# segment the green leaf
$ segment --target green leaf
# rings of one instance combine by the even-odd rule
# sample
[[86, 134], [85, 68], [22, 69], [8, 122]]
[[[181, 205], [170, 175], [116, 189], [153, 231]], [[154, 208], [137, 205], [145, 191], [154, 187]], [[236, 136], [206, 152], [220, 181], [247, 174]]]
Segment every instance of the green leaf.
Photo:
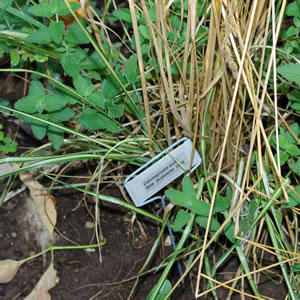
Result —
[[120, 87], [118, 83], [114, 77], [110, 76], [109, 77], [102, 81], [101, 86], [101, 90], [102, 90], [105, 97], [105, 98], [110, 99], [116, 96], [120, 91]]
[[[165, 280], [160, 289], [158, 293], [155, 298], [155, 300], [165, 300], [166, 297], [171, 290], [172, 288], [172, 286], [169, 280]], [[150, 292], [147, 297], [146, 300], [150, 300], [151, 299], [153, 294], [155, 290], [155, 286]], [[166, 299], [166, 300], [170, 300], [170, 297]]]
[[67, 105], [67, 101], [65, 96], [59, 95], [55, 94], [57, 95], [47, 95], [45, 99], [45, 105], [44, 109], [48, 111], [48, 112], [52, 112], [58, 110], [59, 110]]
[[[300, 137], [300, 128], [298, 123], [294, 123], [290, 125], [290, 128], [296, 136], [296, 137]], [[300, 102], [300, 99], [299, 100]]]
[[[46, 134], [48, 125], [46, 123], [40, 122], [36, 120], [33, 120], [31, 123], [31, 125], [32, 131], [35, 137], [40, 140], [44, 138]], [[48, 120], [48, 115], [42, 114], [36, 114], [35, 116], [43, 120]]]
[[[218, 221], [214, 218], [211, 218], [210, 229], [209, 229], [211, 233], [213, 233], [217, 231], [220, 227], [220, 225]], [[198, 225], [204, 228], [208, 227], [207, 226], [208, 218], [209, 217], [199, 216], [196, 219], [196, 223], [197, 221]]]
[[106, 68], [106, 64], [103, 61], [99, 56], [97, 52], [95, 51], [90, 55], [81, 63], [81, 67], [84, 69], [89, 70], [93, 70]]
[[210, 206], [206, 203], [203, 201], [199, 200], [184, 193], [179, 191], [170, 189], [170, 190], [165, 191], [165, 195], [167, 196], [169, 200], [180, 206], [190, 209], [198, 215], [207, 216], [209, 215]]
[[[280, 165], [283, 166], [287, 161], [289, 157], [288, 153], [285, 152], [280, 150], [279, 155], [280, 153]], [[275, 157], [275, 161], [277, 161], [277, 154], [276, 152], [274, 159]]]
[[191, 179], [187, 176], [185, 176], [182, 183], [182, 190], [184, 194], [185, 192], [185, 194], [190, 196], [191, 197], [197, 198], [196, 197], [196, 192], [193, 186], [193, 183]]
[[114, 104], [111, 100], [107, 100], [106, 99], [105, 104], [108, 110], [108, 116], [111, 118], [118, 118], [122, 116], [124, 112], [124, 105], [118, 104]]
[[287, 148], [289, 144], [287, 140], [281, 135], [279, 137], [279, 145], [281, 149], [285, 149]]
[[0, 5], [0, 9], [5, 9], [11, 6], [13, 1], [11, 0], [1, 0]]
[[300, 158], [298, 158], [297, 161], [291, 164], [291, 168], [294, 173], [298, 176], [300, 176]]
[[298, 272], [296, 273], [300, 272], [300, 264], [295, 264], [291, 269], [290, 271], [293, 272]]
[[289, 208], [294, 207], [300, 204], [300, 185], [294, 188], [294, 190], [288, 192], [289, 199], [289, 203], [284, 204], [283, 203], [281, 207], [284, 208]]
[[290, 106], [298, 113], [300, 113], [300, 103], [295, 103]]
[[78, 119], [79, 124], [84, 128], [90, 130], [106, 129], [111, 132], [114, 133], [119, 132], [117, 124], [105, 116], [98, 113], [95, 110], [88, 108], [83, 111], [83, 112]]
[[29, 90], [29, 95], [35, 97], [35, 96], [44, 95], [46, 96], [46, 94], [43, 86], [41, 82], [37, 80], [33, 80], [30, 85]]
[[18, 143], [16, 141], [12, 142], [11, 141], [11, 137], [5, 137], [1, 140], [0, 145], [0, 152], [2, 152], [6, 154], [11, 153], [15, 153], [17, 150]]
[[124, 64], [124, 72], [123, 72], [129, 83], [135, 83], [137, 80], [137, 71], [138, 63], [137, 58], [135, 55], [131, 55], [131, 56]]
[[121, 9], [114, 10], [112, 13], [113, 16], [118, 19], [129, 23], [132, 23], [130, 11], [128, 8], [119, 8]]
[[52, 10], [52, 8], [50, 4], [46, 3], [41, 3], [43, 4], [36, 5], [29, 7], [28, 12], [34, 15], [34, 16], [43, 17], [52, 17], [55, 13], [53, 14], [51, 10]]
[[229, 222], [224, 226], [224, 230], [223, 228], [226, 237], [227, 237], [233, 244], [235, 240], [234, 236], [235, 224], [233, 222]]
[[257, 201], [254, 199], [253, 201], [252, 199], [248, 205], [249, 216], [251, 219], [255, 219], [254, 218], [256, 215], [258, 207]]
[[104, 96], [102, 92], [95, 92], [93, 93], [87, 97], [88, 100], [99, 107], [103, 109], [105, 108], [105, 100]]
[[51, 38], [51, 34], [49, 29], [47, 28], [42, 28], [44, 29], [39, 29], [36, 31], [32, 33], [25, 39], [27, 42], [39, 44], [46, 44], [50, 43], [52, 39]]
[[29, 113], [33, 113], [37, 112], [36, 103], [35, 97], [31, 96], [27, 96], [27, 97], [22, 98], [17, 101], [14, 106], [16, 110], [18, 110], [22, 112]]
[[79, 74], [74, 78], [73, 77], [73, 82], [74, 86], [80, 95], [84, 96], [88, 96], [92, 93], [95, 88], [90, 79], [84, 77]]
[[140, 25], [139, 28], [139, 32], [145, 39], [150, 40], [151, 38], [150, 31], [148, 27], [144, 25]]
[[300, 155], [300, 149], [294, 144], [290, 144], [286, 149], [287, 152], [292, 156], [296, 156]]
[[52, 21], [49, 27], [50, 35], [52, 39], [56, 44], [60, 44], [62, 42], [63, 38], [64, 30], [65, 30], [64, 23], [63, 21], [56, 22]]
[[37, 112], [42, 113], [45, 107], [45, 100], [46, 96], [42, 94], [35, 96], [35, 103], [36, 111], [39, 111]]
[[180, 209], [176, 215], [173, 225], [173, 230], [176, 232], [181, 230], [188, 222], [191, 216], [189, 213], [184, 210]]
[[76, 22], [70, 26], [67, 30], [67, 32], [65, 36], [65, 41], [69, 43], [76, 44], [84, 44], [89, 43], [89, 40], [85, 34], [80, 27], [80, 25]]
[[64, 131], [61, 129], [53, 126], [49, 126], [48, 133], [48, 137], [49, 139], [52, 143], [53, 147], [57, 150], [62, 146], [64, 138]]
[[10, 53], [11, 64], [13, 67], [19, 64], [20, 60], [20, 56], [17, 49], [12, 49], [11, 48]]
[[231, 197], [230, 199], [217, 195], [215, 201], [213, 210], [213, 214], [217, 213], [218, 212], [224, 212], [230, 207], [231, 201]]
[[289, 28], [286, 33], [286, 37], [291, 37], [295, 36], [299, 33], [299, 29], [292, 26], [290, 27]]
[[[57, 5], [53, 6], [55, 10], [56, 14], [58, 14], [60, 16], [64, 16], [71, 13], [69, 9], [66, 4], [62, 1]], [[80, 4], [78, 3], [72, 2], [70, 1], [69, 3], [72, 9], [72, 10], [76, 12], [80, 7]], [[53, 4], [58, 0], [52, 0]]]
[[67, 75], [74, 77], [78, 76], [80, 71], [80, 65], [73, 54], [62, 55], [61, 62], [62, 66]]
[[287, 79], [287, 80], [295, 82], [299, 85], [300, 85], [300, 75], [299, 77], [300, 71], [300, 64], [287, 64], [277, 68], [278, 73]]
[[66, 107], [62, 109], [62, 110], [49, 113], [49, 120], [55, 123], [59, 123], [67, 121], [74, 118], [75, 114], [73, 110], [71, 108], [67, 107]]
[[287, 16], [291, 16], [300, 17], [300, 1], [298, 0], [295, 1], [287, 5], [286, 12], [285, 12]]

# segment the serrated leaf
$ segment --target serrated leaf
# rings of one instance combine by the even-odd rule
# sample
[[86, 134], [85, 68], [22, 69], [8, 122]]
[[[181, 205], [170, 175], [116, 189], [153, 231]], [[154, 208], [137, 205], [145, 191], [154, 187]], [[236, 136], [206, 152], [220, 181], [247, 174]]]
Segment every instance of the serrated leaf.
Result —
[[44, 109], [49, 112], [51, 112], [56, 111], [61, 109], [67, 105], [67, 101], [65, 97], [61, 95], [57, 95], [57, 94], [55, 95], [47, 95], [45, 98], [44, 102], [45, 104]]
[[45, 95], [41, 94], [36, 96], [35, 97], [35, 103], [36, 111], [40, 113], [42, 113], [45, 107], [45, 97], [46, 99]]
[[55, 13], [54, 14], [51, 12], [52, 8], [50, 4], [46, 3], [42, 3], [42, 4], [35, 5], [28, 8], [28, 12], [34, 15], [34, 16], [43, 17], [52, 17]]
[[52, 40], [56, 43], [59, 44], [62, 42], [63, 38], [64, 31], [65, 27], [64, 26], [64, 22], [62, 21], [54, 22], [53, 20], [50, 24], [49, 29]]
[[300, 158], [298, 158], [297, 161], [291, 164], [291, 168], [294, 173], [298, 176], [300, 176]]
[[[51, 142], [53, 146], [56, 150], [59, 150], [63, 143], [64, 137], [64, 131], [61, 129], [50, 125], [48, 131], [48, 137]], [[59, 125], [61, 125], [60, 123]]]
[[292, 26], [290, 27], [289, 28], [286, 33], [286, 37], [291, 37], [295, 36], [299, 33], [299, 29]]
[[300, 272], [300, 264], [295, 264], [291, 269], [290, 271], [293, 272], [298, 272], [296, 273]]
[[[36, 120], [32, 120], [34, 121], [31, 121], [31, 125], [32, 131], [33, 133], [36, 138], [41, 140], [42, 139], [45, 137], [47, 130], [48, 124], [44, 123], [45, 122], [40, 122]], [[48, 115], [44, 114], [35, 114], [34, 116], [39, 118], [43, 120], [48, 120]]]
[[293, 156], [297, 156], [300, 155], [300, 149], [294, 144], [290, 144], [286, 149], [286, 150], [289, 154]]
[[95, 51], [90, 55], [81, 63], [81, 67], [84, 69], [89, 70], [93, 70], [106, 68], [106, 64], [103, 61], [99, 56], [97, 52]]
[[75, 88], [78, 92], [80, 95], [84, 96], [88, 96], [92, 93], [88, 90], [90, 86], [92, 86], [94, 87], [90, 79], [84, 77], [79, 74], [74, 78], [73, 79], [73, 83]]
[[111, 99], [116, 96], [119, 92], [120, 91], [120, 87], [118, 83], [114, 77], [110, 76], [101, 82], [101, 89], [103, 92], [105, 98], [107, 99]]
[[137, 57], [134, 55], [132, 55], [124, 64], [124, 72], [123, 72], [129, 83], [135, 83], [137, 80], [137, 70], [138, 64]]
[[79, 124], [84, 128], [90, 130], [106, 129], [111, 132], [114, 133], [119, 132], [118, 127], [116, 123], [108, 118], [98, 113], [95, 110], [88, 108], [83, 111], [78, 120]]
[[43, 29], [38, 29], [38, 30], [32, 33], [25, 39], [27, 42], [39, 44], [46, 44], [50, 43], [52, 39], [51, 38], [51, 34], [49, 29], [47, 28], [41, 28]]
[[33, 113], [37, 112], [35, 97], [29, 96], [22, 98], [17, 101], [14, 106], [15, 109], [20, 111], [22, 112], [29, 113]]
[[35, 97], [35, 96], [44, 95], [46, 96], [46, 94], [43, 86], [41, 82], [37, 80], [33, 80], [30, 85], [29, 90], [29, 95]]
[[182, 189], [183, 193], [184, 193], [190, 196], [191, 197], [197, 198], [196, 197], [196, 192], [193, 186], [193, 183], [191, 179], [187, 176], [185, 176], [182, 183]]
[[95, 92], [93, 93], [87, 97], [88, 100], [99, 107], [103, 109], [105, 108], [105, 100], [104, 96], [102, 92]]
[[232, 222], [228, 222], [224, 227], [223, 229], [224, 231], [225, 236], [226, 236], [233, 244], [235, 240], [234, 236], [235, 224]]
[[78, 76], [80, 71], [80, 65], [73, 54], [62, 55], [61, 62], [62, 66], [67, 75], [74, 77]]
[[112, 13], [113, 16], [120, 20], [130, 23], [132, 23], [130, 11], [128, 8], [119, 8], [121, 9], [114, 10]]
[[300, 75], [299, 77], [300, 71], [300, 64], [287, 64], [277, 68], [278, 73], [290, 81], [295, 82], [299, 85], [300, 85]]
[[295, 1], [287, 5], [286, 12], [285, 12], [287, 16], [293, 16], [300, 17], [300, 1], [298, 0]]
[[105, 103], [106, 108], [107, 106], [108, 112], [108, 116], [111, 118], [118, 118], [122, 116], [124, 112], [124, 106], [120, 104], [115, 104], [110, 100], [106, 100]]
[[182, 207], [188, 208], [189, 209], [196, 213], [196, 214], [204, 216], [208, 216], [209, 214], [210, 206], [206, 203], [203, 201], [199, 200], [184, 193], [180, 191], [170, 189], [170, 190], [165, 191], [165, 195], [167, 196], [169, 200]]
[[280, 207], [285, 208], [289, 208], [294, 207], [300, 204], [300, 185], [294, 188], [294, 190], [288, 192], [289, 199], [289, 203], [284, 204]]
[[173, 230], [176, 232], [181, 230], [188, 222], [191, 216], [189, 213], [184, 210], [180, 209], [176, 215], [173, 225]]
[[84, 44], [89, 43], [89, 40], [85, 34], [82, 30], [77, 22], [76, 22], [70, 26], [67, 30], [65, 37], [65, 41], [69, 43], [76, 44], [74, 45], [80, 44]]
[[231, 203], [231, 199], [230, 199], [217, 195], [215, 201], [213, 210], [213, 214], [217, 213], [218, 212], [224, 212], [229, 208]]
[[[215, 218], [211, 218], [210, 228], [210, 232], [214, 233], [215, 232], [220, 228], [220, 224], [219, 223]], [[196, 219], [197, 224], [202, 227], [205, 228], [207, 227], [208, 217], [200, 216], [199, 215]]]
[[67, 107], [64, 108], [58, 111], [52, 112], [51, 112], [48, 114], [49, 118], [49, 120], [53, 122], [54, 123], [59, 123], [67, 121], [74, 118], [75, 114], [73, 110], [71, 108]]
[[[57, 7], [54, 9], [56, 9], [56, 13], [60, 16], [64, 16], [71, 13], [69, 9], [66, 4], [62, 1], [60, 2], [62, 3], [58, 3]], [[80, 4], [73, 1], [69, 1], [69, 5], [71, 6], [72, 10], [76, 12], [79, 8], [80, 10]], [[53, 2], [57, 0], [52, 0]]]

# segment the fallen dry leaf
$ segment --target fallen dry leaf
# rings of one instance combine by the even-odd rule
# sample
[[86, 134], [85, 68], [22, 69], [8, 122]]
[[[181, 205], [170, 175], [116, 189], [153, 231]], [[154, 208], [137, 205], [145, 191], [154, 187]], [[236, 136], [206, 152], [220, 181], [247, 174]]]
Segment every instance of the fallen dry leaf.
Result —
[[58, 278], [56, 274], [56, 270], [54, 269], [53, 264], [51, 264], [42, 276], [37, 284], [32, 291], [24, 300], [51, 300], [51, 295], [47, 292], [55, 286], [58, 281]]
[[21, 181], [29, 187], [30, 194], [36, 205], [39, 214], [43, 222], [49, 231], [52, 236], [56, 222], [57, 216], [54, 199], [48, 192], [44, 190], [43, 186], [37, 181], [33, 178], [29, 172], [21, 172], [20, 177]]
[[7, 283], [11, 281], [13, 279], [19, 268], [22, 264], [23, 263], [18, 261], [8, 259], [0, 261], [0, 283]]

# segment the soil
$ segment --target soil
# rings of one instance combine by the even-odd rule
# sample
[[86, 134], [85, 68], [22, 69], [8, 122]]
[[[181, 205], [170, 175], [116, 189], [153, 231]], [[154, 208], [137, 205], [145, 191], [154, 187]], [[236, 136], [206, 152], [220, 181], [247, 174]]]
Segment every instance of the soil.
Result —
[[[132, 214], [124, 209], [108, 203], [100, 202], [100, 215], [102, 235], [107, 242], [101, 249], [101, 257], [97, 248], [93, 251], [77, 250], [54, 251], [54, 266], [58, 273], [59, 281], [50, 293], [53, 300], [109, 299], [127, 299], [136, 280], [126, 281], [138, 273], [147, 257], [159, 230], [158, 224], [152, 223], [145, 218], [138, 218], [140, 225], [136, 222], [132, 225], [131, 220]], [[94, 222], [89, 214], [89, 210], [93, 213], [94, 205], [91, 201], [86, 204], [82, 200], [82, 194], [67, 189], [54, 191], [57, 213], [57, 231], [54, 245], [86, 245], [96, 243], [94, 228], [87, 227], [88, 222]], [[27, 228], [18, 221], [18, 217], [22, 209], [22, 204], [28, 196], [27, 190], [3, 204], [0, 208], [0, 260], [9, 259], [19, 260], [30, 256], [41, 251], [35, 243], [26, 241], [25, 234]], [[22, 265], [15, 277], [10, 283], [0, 285], [0, 300], [24, 299], [32, 290], [50, 263], [50, 255], [48, 254], [43, 257], [39, 257]], [[36, 141], [25, 130], [19, 130], [18, 124], [11, 117], [7, 118], [0, 117], [7, 134], [17, 138], [20, 146], [18, 151], [22, 151], [29, 146], [35, 146]], [[6, 74], [0, 74], [5, 84], [0, 85], [1, 97], [14, 101], [22, 96], [23, 85], [21, 81]], [[284, 284], [275, 284], [270, 277], [261, 276], [261, 283], [260, 290], [262, 294], [276, 300], [285, 299], [286, 291]], [[141, 278], [131, 299], [145, 299], [159, 278], [159, 272]], [[173, 294], [172, 299], [195, 299], [193, 290], [197, 270], [195, 269], [185, 283], [185, 290], [180, 287]], [[231, 278], [238, 267], [238, 261], [233, 258], [221, 268], [218, 279], [224, 281], [226, 277]], [[161, 246], [154, 259], [152, 266], [159, 264], [166, 255], [172, 251], [171, 247]], [[117, 187], [111, 187], [104, 190], [105, 194], [121, 198], [122, 197]], [[176, 266], [169, 279], [174, 283], [179, 279]], [[228, 292], [228, 289], [218, 289], [219, 299], [225, 299]], [[223, 248], [216, 248], [217, 256], [222, 254]], [[16, 179], [13, 189], [19, 187], [21, 183]], [[231, 299], [240, 299], [240, 295], [235, 294]], [[207, 283], [203, 280], [202, 285], [204, 290]], [[0, 183], [1, 190], [5, 182]], [[147, 211], [152, 207], [146, 206]], [[247, 279], [244, 283], [247, 287]], [[17, 131], [19, 135], [14, 135]]]

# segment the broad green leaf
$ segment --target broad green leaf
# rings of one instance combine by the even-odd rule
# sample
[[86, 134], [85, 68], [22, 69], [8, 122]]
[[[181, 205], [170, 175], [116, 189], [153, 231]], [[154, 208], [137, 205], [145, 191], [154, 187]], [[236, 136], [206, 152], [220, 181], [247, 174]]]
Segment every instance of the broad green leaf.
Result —
[[300, 103], [295, 103], [290, 106], [298, 113], [300, 112]]
[[17, 49], [11, 49], [10, 54], [11, 64], [13, 67], [19, 64], [20, 60], [20, 56], [19, 53]]
[[48, 44], [50, 43], [52, 39], [51, 38], [51, 34], [49, 29], [47, 28], [42, 28], [44, 29], [39, 29], [36, 31], [32, 33], [25, 39], [27, 42], [39, 44]]
[[[121, 9], [114, 10], [112, 13], [113, 16], [120, 20], [130, 23], [132, 23], [130, 11], [128, 8], [119, 8]], [[136, 11], [137, 13], [137, 10]]]
[[[52, 0], [52, 1], [55, 6], [52, 7], [55, 9], [56, 14], [58, 14], [60, 16], [64, 16], [71, 13], [69, 9], [66, 4], [62, 1], [59, 2], [58, 5], [55, 5], [55, 1], [58, 1], [56, 0]], [[72, 10], [76, 12], [80, 7], [80, 4], [78, 3], [73, 2], [69, 1], [70, 7], [71, 5]]]
[[15, 141], [12, 142], [11, 137], [7, 137], [9, 136], [2, 138], [0, 141], [0, 152], [2, 152], [6, 154], [11, 153], [15, 153], [17, 151], [18, 143]]
[[47, 95], [45, 99], [45, 110], [48, 110], [46, 111], [51, 112], [56, 111], [61, 109], [67, 105], [67, 102], [66, 97], [62, 96], [63, 95], [59, 95], [55, 94], [57, 95]]
[[62, 66], [67, 75], [74, 77], [78, 76], [80, 71], [80, 65], [73, 54], [67, 54], [62, 56], [61, 61]]
[[292, 267], [290, 271], [293, 272], [298, 272], [296, 273], [300, 272], [300, 264], [296, 264], [293, 266]]
[[226, 198], [218, 195], [215, 200], [213, 211], [213, 215], [214, 214], [218, 212], [224, 212], [229, 208], [231, 203], [231, 199]]
[[[158, 293], [155, 298], [155, 300], [165, 300], [166, 297], [171, 290], [172, 288], [172, 286], [169, 280], [165, 280]], [[155, 286], [150, 292], [147, 297], [146, 300], [150, 300], [151, 299], [155, 289]], [[170, 297], [166, 299], [166, 300], [170, 300]]]
[[90, 55], [81, 63], [81, 67], [84, 69], [89, 70], [93, 70], [106, 68], [106, 64], [103, 61], [99, 56], [97, 52], [95, 51]]
[[300, 75], [299, 77], [300, 71], [300, 64], [294, 64], [290, 63], [292, 64], [288, 64], [278, 67], [277, 69], [278, 73], [290, 81], [295, 82], [299, 85], [300, 85]]
[[28, 12], [34, 15], [34, 16], [43, 17], [52, 17], [55, 13], [53, 14], [51, 10], [52, 10], [52, 8], [50, 4], [46, 3], [41, 3], [43, 4], [40, 4], [29, 7]]
[[56, 22], [52, 21], [50, 24], [49, 28], [51, 37], [54, 42], [58, 44], [60, 44], [61, 43], [63, 38], [64, 30], [65, 29], [63, 21]]
[[[294, 123], [290, 125], [290, 128], [297, 137], [300, 137], [300, 128], [298, 123]], [[300, 99], [299, 100], [300, 102]]]
[[289, 203], [284, 204], [280, 207], [287, 208], [294, 207], [300, 204], [300, 185], [299, 185], [295, 187], [294, 190], [288, 192], [289, 199]]
[[74, 118], [75, 114], [73, 110], [71, 108], [67, 107], [64, 108], [58, 111], [52, 112], [49, 113], [49, 120], [55, 123], [59, 123], [67, 121]]
[[289, 144], [287, 140], [281, 135], [279, 137], [279, 145], [281, 149], [285, 149], [287, 148]]
[[151, 38], [150, 31], [148, 27], [143, 25], [140, 25], [139, 28], [139, 32], [145, 39], [150, 40]]
[[16, 110], [18, 110], [22, 112], [29, 113], [33, 113], [37, 112], [35, 97], [31, 96], [27, 96], [27, 97], [22, 98], [17, 101], [14, 106]]
[[127, 79], [130, 84], [135, 83], [137, 80], [137, 75], [138, 63], [137, 58], [135, 55], [131, 55], [131, 56], [124, 64], [124, 71], [123, 73]]
[[44, 95], [46, 96], [46, 94], [43, 86], [41, 82], [37, 80], [33, 80], [30, 85], [29, 90], [29, 95], [35, 97], [35, 96]]
[[289, 28], [286, 33], [286, 37], [292, 37], [298, 35], [299, 31], [299, 29], [292, 26], [290, 27]]
[[189, 213], [184, 210], [180, 209], [176, 215], [173, 225], [173, 230], [176, 232], [181, 230], [188, 222], [191, 216], [190, 213]]
[[[217, 231], [220, 227], [220, 225], [218, 221], [214, 218], [211, 218], [210, 229], [209, 229], [211, 233], [213, 233]], [[198, 225], [204, 228], [208, 227], [207, 226], [208, 218], [209, 217], [199, 216], [196, 219], [196, 223], [197, 221]]]
[[79, 74], [74, 78], [73, 77], [73, 82], [74, 86], [79, 93], [83, 96], [88, 96], [92, 93], [88, 91], [90, 86], [94, 87], [90, 79], [84, 77]]
[[192, 180], [187, 176], [185, 176], [182, 183], [182, 187], [183, 193], [184, 193], [190, 196], [191, 197], [196, 198], [196, 192], [193, 186]]
[[79, 124], [84, 128], [90, 130], [106, 129], [107, 130], [113, 133], [115, 133], [119, 131], [116, 123], [105, 116], [98, 113], [95, 110], [88, 108], [83, 111], [83, 112], [78, 119]]
[[224, 230], [223, 228], [226, 237], [233, 243], [235, 241], [234, 234], [235, 224], [233, 222], [229, 222], [224, 226]]
[[[279, 155], [280, 153], [280, 165], [283, 166], [287, 161], [289, 157], [288, 153], [284, 152], [285, 151], [280, 150]], [[277, 152], [274, 157], [275, 159], [276, 162], [277, 160]]]
[[120, 104], [115, 104], [111, 101], [106, 101], [105, 104], [108, 110], [108, 116], [111, 118], [118, 118], [122, 116], [124, 112], [124, 105]]
[[69, 43], [76, 44], [74, 45], [80, 44], [84, 44], [89, 43], [89, 40], [85, 34], [82, 30], [77, 22], [76, 22], [70, 26], [67, 30], [67, 32], [65, 36], [65, 41]]
[[120, 87], [118, 83], [114, 77], [110, 76], [109, 77], [102, 81], [101, 86], [101, 90], [102, 90], [105, 97], [105, 98], [110, 99], [114, 97], [119, 93], [120, 89]]
[[296, 156], [300, 155], [300, 151], [299, 147], [298, 147], [294, 144], [290, 144], [286, 149], [287, 152], [292, 156]]
[[291, 168], [294, 173], [298, 176], [300, 176], [300, 158], [298, 158], [297, 161], [291, 164]]
[[58, 128], [53, 126], [49, 126], [48, 133], [48, 137], [51, 142], [52, 142], [53, 147], [57, 150], [62, 146], [64, 138], [64, 131]]
[[39, 111], [37, 112], [42, 113], [45, 107], [45, 100], [46, 96], [42, 94], [35, 96], [35, 103], [36, 111]]
[[102, 92], [95, 92], [93, 93], [87, 97], [88, 100], [99, 107], [103, 109], [105, 108], [105, 100], [104, 96]]
[[291, 16], [300, 17], [300, 1], [298, 0], [297, 0], [287, 5], [286, 12], [285, 12], [287, 16]]
[[[40, 140], [44, 138], [46, 134], [48, 125], [46, 123], [40, 122], [36, 120], [35, 120], [31, 122], [32, 131], [35, 137]], [[36, 114], [35, 116], [39, 118], [44, 120], [48, 120], [48, 115], [42, 114]]]
[[248, 205], [249, 216], [252, 220], [256, 215], [258, 207], [257, 201], [255, 199], [251, 201], [250, 202]]

